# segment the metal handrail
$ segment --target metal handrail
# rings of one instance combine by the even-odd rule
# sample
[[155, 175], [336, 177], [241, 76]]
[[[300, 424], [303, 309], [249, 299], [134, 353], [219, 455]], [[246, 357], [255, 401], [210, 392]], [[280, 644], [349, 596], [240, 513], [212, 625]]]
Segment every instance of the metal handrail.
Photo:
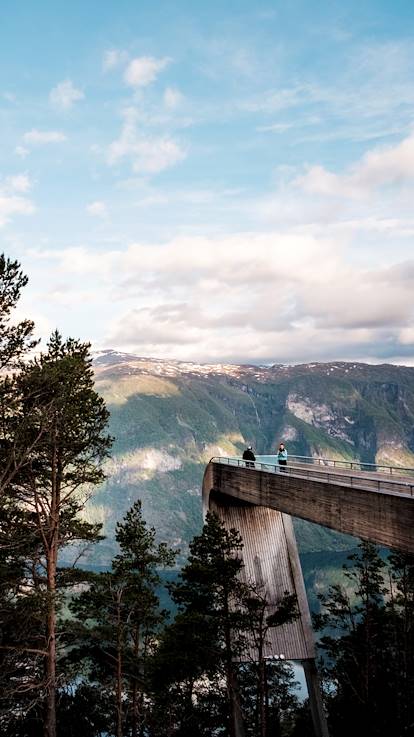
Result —
[[309, 469], [296, 466], [281, 466], [278, 464], [264, 463], [259, 461], [246, 461], [237, 457], [230, 457], [218, 456], [210, 458], [210, 462], [223, 464], [232, 466], [241, 467], [249, 471], [257, 470], [272, 473], [277, 473], [284, 477], [303, 478], [324, 483], [333, 482], [339, 486], [351, 487], [369, 491], [373, 490], [379, 493], [390, 493], [404, 495], [408, 495], [414, 498], [414, 484], [403, 480], [391, 479], [371, 478], [367, 475], [363, 477], [350, 474], [327, 472], [321, 470], [315, 466]]
[[335, 468], [342, 468], [354, 470], [368, 471], [382, 473], [388, 473], [391, 475], [400, 475], [403, 473], [414, 476], [414, 468], [410, 467], [405, 467], [377, 464], [373, 463], [371, 464], [358, 461], [350, 461], [324, 458], [320, 457], [293, 455], [289, 455], [289, 462], [299, 462], [308, 463], [314, 465], [332, 466]]

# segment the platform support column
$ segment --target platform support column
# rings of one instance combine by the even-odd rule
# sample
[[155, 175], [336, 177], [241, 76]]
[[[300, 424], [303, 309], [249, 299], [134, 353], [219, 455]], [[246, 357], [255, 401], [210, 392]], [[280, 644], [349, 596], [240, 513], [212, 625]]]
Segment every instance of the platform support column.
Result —
[[298, 550], [292, 520], [289, 515], [283, 514], [284, 529], [289, 552], [289, 556], [298, 602], [298, 607], [307, 644], [308, 658], [302, 661], [306, 678], [312, 719], [315, 737], [329, 737], [328, 727], [322, 699], [320, 684], [315, 659], [315, 644], [312, 623]]

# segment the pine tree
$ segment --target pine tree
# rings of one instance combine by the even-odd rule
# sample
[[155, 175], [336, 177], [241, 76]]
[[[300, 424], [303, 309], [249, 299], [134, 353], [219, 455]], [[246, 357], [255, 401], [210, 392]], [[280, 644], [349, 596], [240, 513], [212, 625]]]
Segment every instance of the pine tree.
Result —
[[[240, 535], [235, 529], [227, 530], [216, 514], [209, 513], [202, 532], [190, 544], [190, 556], [177, 581], [171, 588], [172, 598], [179, 608], [174, 621], [166, 627], [161, 637], [153, 662], [154, 717], [157, 737], [191, 737], [194, 733], [200, 736], [246, 734], [266, 737], [271, 725], [280, 724], [279, 707], [288, 704], [286, 668], [266, 664], [265, 651], [269, 628], [278, 626], [297, 618], [296, 597], [285, 594], [270, 617], [266, 592], [254, 584], [242, 580], [243, 564], [241, 554], [243, 543]], [[281, 677], [278, 685], [277, 674]]]
[[[243, 563], [239, 553], [244, 546], [239, 532], [234, 529], [227, 530], [216, 514], [209, 512], [201, 535], [195, 537], [190, 544], [190, 553], [187, 565], [183, 568], [179, 582], [172, 587], [172, 597], [181, 611], [191, 618], [200, 618], [200, 625], [209, 636], [204, 645], [206, 663], [210, 662], [215, 658], [217, 664], [222, 666], [225, 678], [227, 695], [229, 736], [234, 737], [244, 730], [237, 680], [235, 661], [241, 654], [245, 645], [245, 613], [242, 609], [241, 600], [247, 589], [240, 578]], [[192, 652], [192, 643], [188, 642], [189, 652]]]
[[36, 345], [37, 341], [33, 339], [34, 323], [28, 319], [18, 322], [13, 319], [13, 314], [20, 298], [22, 289], [27, 285], [28, 279], [23, 273], [18, 262], [10, 260], [0, 253], [0, 442], [0, 499], [4, 490], [25, 463], [30, 453], [30, 447], [26, 441], [26, 428], [25, 417], [21, 410], [21, 398], [12, 373], [21, 367], [22, 357]]
[[83, 660], [93, 664], [88, 678], [101, 682], [113, 699], [114, 733], [119, 737], [126, 733], [134, 737], [143, 734], [145, 717], [144, 698], [147, 689], [147, 661], [154, 646], [156, 634], [164, 617], [164, 613], [160, 611], [157, 590], [161, 582], [159, 568], [173, 566], [176, 555], [163, 543], [157, 543], [155, 530], [147, 526], [142, 514], [141, 502], [137, 501], [116, 528], [116, 539], [120, 547], [120, 552], [112, 561], [112, 570], [95, 576], [89, 588], [72, 603], [72, 611], [83, 625], [74, 628], [75, 641], [81, 641], [81, 647], [76, 647], [72, 654], [74, 661]]
[[385, 602], [388, 592], [385, 582], [385, 564], [375, 547], [369, 543], [362, 542], [357, 553], [349, 557], [353, 566], [345, 566], [346, 589], [338, 585], [331, 587], [327, 595], [319, 596], [324, 610], [315, 620], [318, 628], [327, 628], [327, 633], [320, 638], [320, 647], [325, 654], [324, 676], [329, 688], [328, 706], [332, 733], [336, 737], [352, 734], [356, 737], [368, 734], [379, 737], [391, 733], [396, 735], [393, 702], [392, 673], [390, 654], [392, 643], [392, 632]]
[[43, 681], [43, 664], [45, 655], [43, 626], [45, 613], [44, 603], [34, 582], [34, 578], [38, 573], [34, 562], [38, 557], [39, 545], [33, 522], [31, 513], [11, 503], [7, 505], [7, 498], [3, 496], [0, 508], [0, 733], [4, 735], [13, 734], [17, 724], [26, 718], [29, 712], [34, 712], [40, 698], [40, 685]]
[[17, 323], [12, 320], [12, 315], [20, 298], [22, 289], [28, 284], [28, 278], [23, 273], [19, 263], [6, 258], [4, 254], [0, 254], [0, 370], [16, 366], [24, 353], [34, 347], [37, 342], [33, 338], [34, 323], [27, 319]]
[[[275, 675], [277, 667], [270, 668], [265, 659], [265, 655], [268, 633], [270, 628], [279, 626], [295, 620], [298, 616], [296, 595], [286, 592], [271, 615], [268, 614], [269, 603], [264, 586], [251, 585], [242, 600], [242, 604], [246, 611], [247, 632], [252, 652], [248, 653], [252, 661], [250, 669], [256, 676], [255, 734], [259, 737], [267, 737], [268, 731], [269, 709], [269, 688], [268, 677], [271, 673]], [[275, 678], [272, 686], [276, 685]], [[275, 709], [273, 709], [273, 716], [275, 716]], [[285, 673], [281, 668], [280, 673]]]
[[176, 583], [170, 587], [172, 597], [178, 608], [174, 622], [168, 625], [161, 638], [154, 662], [154, 697], [156, 714], [163, 710], [169, 714], [169, 728], [164, 734], [185, 737], [196, 733], [201, 735], [242, 734], [244, 730], [237, 676], [238, 662], [243, 656], [247, 640], [247, 611], [242, 599], [252, 592], [249, 586], [242, 582], [240, 574], [244, 564], [240, 555], [243, 545], [240, 535], [235, 529], [227, 530], [216, 514], [209, 513], [201, 535], [195, 537], [190, 544], [190, 555]]
[[[65, 342], [57, 332], [51, 336], [47, 352], [25, 364], [15, 379], [21, 399], [22, 411], [30, 421], [26, 423], [25, 433], [30, 453], [27, 461], [6, 488], [7, 497], [11, 505], [26, 516], [26, 529], [34, 542], [26, 563], [26, 572], [31, 590], [38, 599], [43, 628], [43, 646], [38, 653], [44, 662], [44, 678], [37, 684], [39, 692], [44, 695], [44, 733], [46, 737], [56, 737], [56, 692], [58, 684], [57, 664], [59, 637], [57, 618], [60, 604], [60, 592], [79, 579], [79, 573], [59, 569], [59, 555], [66, 546], [92, 543], [99, 538], [99, 526], [87, 523], [80, 516], [91, 488], [103, 480], [104, 474], [101, 465], [110, 448], [111, 439], [106, 433], [108, 414], [104, 402], [94, 391], [89, 345], [70, 339]], [[16, 650], [17, 642], [8, 645]]]
[[195, 610], [187, 611], [183, 609], [177, 613], [172, 623], [167, 625], [161, 635], [151, 663], [152, 687], [152, 706], [151, 735], [155, 737], [191, 737], [196, 734], [202, 737], [211, 737], [211, 735], [228, 735], [229, 712], [221, 648], [217, 640], [217, 632], [216, 623], [209, 616]]
[[392, 675], [390, 682], [395, 703], [395, 733], [404, 735], [414, 731], [414, 557], [400, 552], [393, 552], [389, 558], [389, 596], [387, 596], [387, 610], [390, 620], [390, 640], [388, 648], [389, 658], [389, 670]]
[[[278, 660], [264, 660], [265, 693], [265, 721], [260, 723], [260, 697], [258, 685], [258, 663], [252, 662], [246, 662], [239, 670], [238, 677], [242, 699], [243, 711], [245, 719], [247, 737], [258, 737], [261, 733], [268, 737], [280, 737], [292, 734], [301, 706], [295, 692], [296, 682], [291, 664]], [[310, 725], [310, 735], [313, 737], [312, 725]]]

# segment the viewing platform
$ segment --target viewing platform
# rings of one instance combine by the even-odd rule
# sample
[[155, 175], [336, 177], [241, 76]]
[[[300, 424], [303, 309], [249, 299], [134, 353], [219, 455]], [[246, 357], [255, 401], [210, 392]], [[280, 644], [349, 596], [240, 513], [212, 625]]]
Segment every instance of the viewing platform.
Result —
[[388, 466], [374, 466], [357, 462], [290, 456], [286, 468], [270, 462], [267, 456], [265, 462], [259, 459], [250, 467], [251, 462], [232, 457], [213, 457], [207, 467], [204, 478], [203, 495], [205, 508], [209, 508], [209, 498], [211, 493], [227, 496], [230, 505], [237, 503], [266, 507], [337, 530], [386, 547], [395, 548], [408, 553], [414, 553], [414, 469]]

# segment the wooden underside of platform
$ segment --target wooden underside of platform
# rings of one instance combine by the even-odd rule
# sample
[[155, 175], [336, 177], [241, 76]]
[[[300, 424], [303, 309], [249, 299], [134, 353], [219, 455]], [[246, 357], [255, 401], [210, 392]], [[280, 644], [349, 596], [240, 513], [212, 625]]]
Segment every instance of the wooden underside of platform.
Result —
[[[225, 525], [227, 529], [234, 528], [240, 532], [244, 545], [241, 555], [244, 565], [242, 572], [242, 578], [245, 582], [254, 584], [260, 595], [268, 600], [267, 615], [274, 613], [285, 592], [296, 595], [300, 616], [293, 622], [268, 630], [264, 652], [266, 657], [277, 657], [281, 655], [288, 660], [303, 660], [315, 657], [313, 633], [291, 519], [288, 515], [271, 509], [249, 505], [236, 505], [228, 504], [229, 498], [213, 493], [210, 498], [210, 510], [216, 512]], [[253, 646], [249, 655], [252, 660], [257, 660]]]
[[212, 490], [227, 495], [233, 500], [229, 505], [241, 502], [272, 509], [325, 526], [343, 533], [347, 533], [383, 546], [414, 554], [414, 498], [398, 494], [382, 493], [372, 490], [354, 488], [324, 481], [310, 479], [234, 466], [228, 466], [214, 462], [207, 465], [203, 485], [203, 497], [205, 510], [209, 505], [209, 497]]

